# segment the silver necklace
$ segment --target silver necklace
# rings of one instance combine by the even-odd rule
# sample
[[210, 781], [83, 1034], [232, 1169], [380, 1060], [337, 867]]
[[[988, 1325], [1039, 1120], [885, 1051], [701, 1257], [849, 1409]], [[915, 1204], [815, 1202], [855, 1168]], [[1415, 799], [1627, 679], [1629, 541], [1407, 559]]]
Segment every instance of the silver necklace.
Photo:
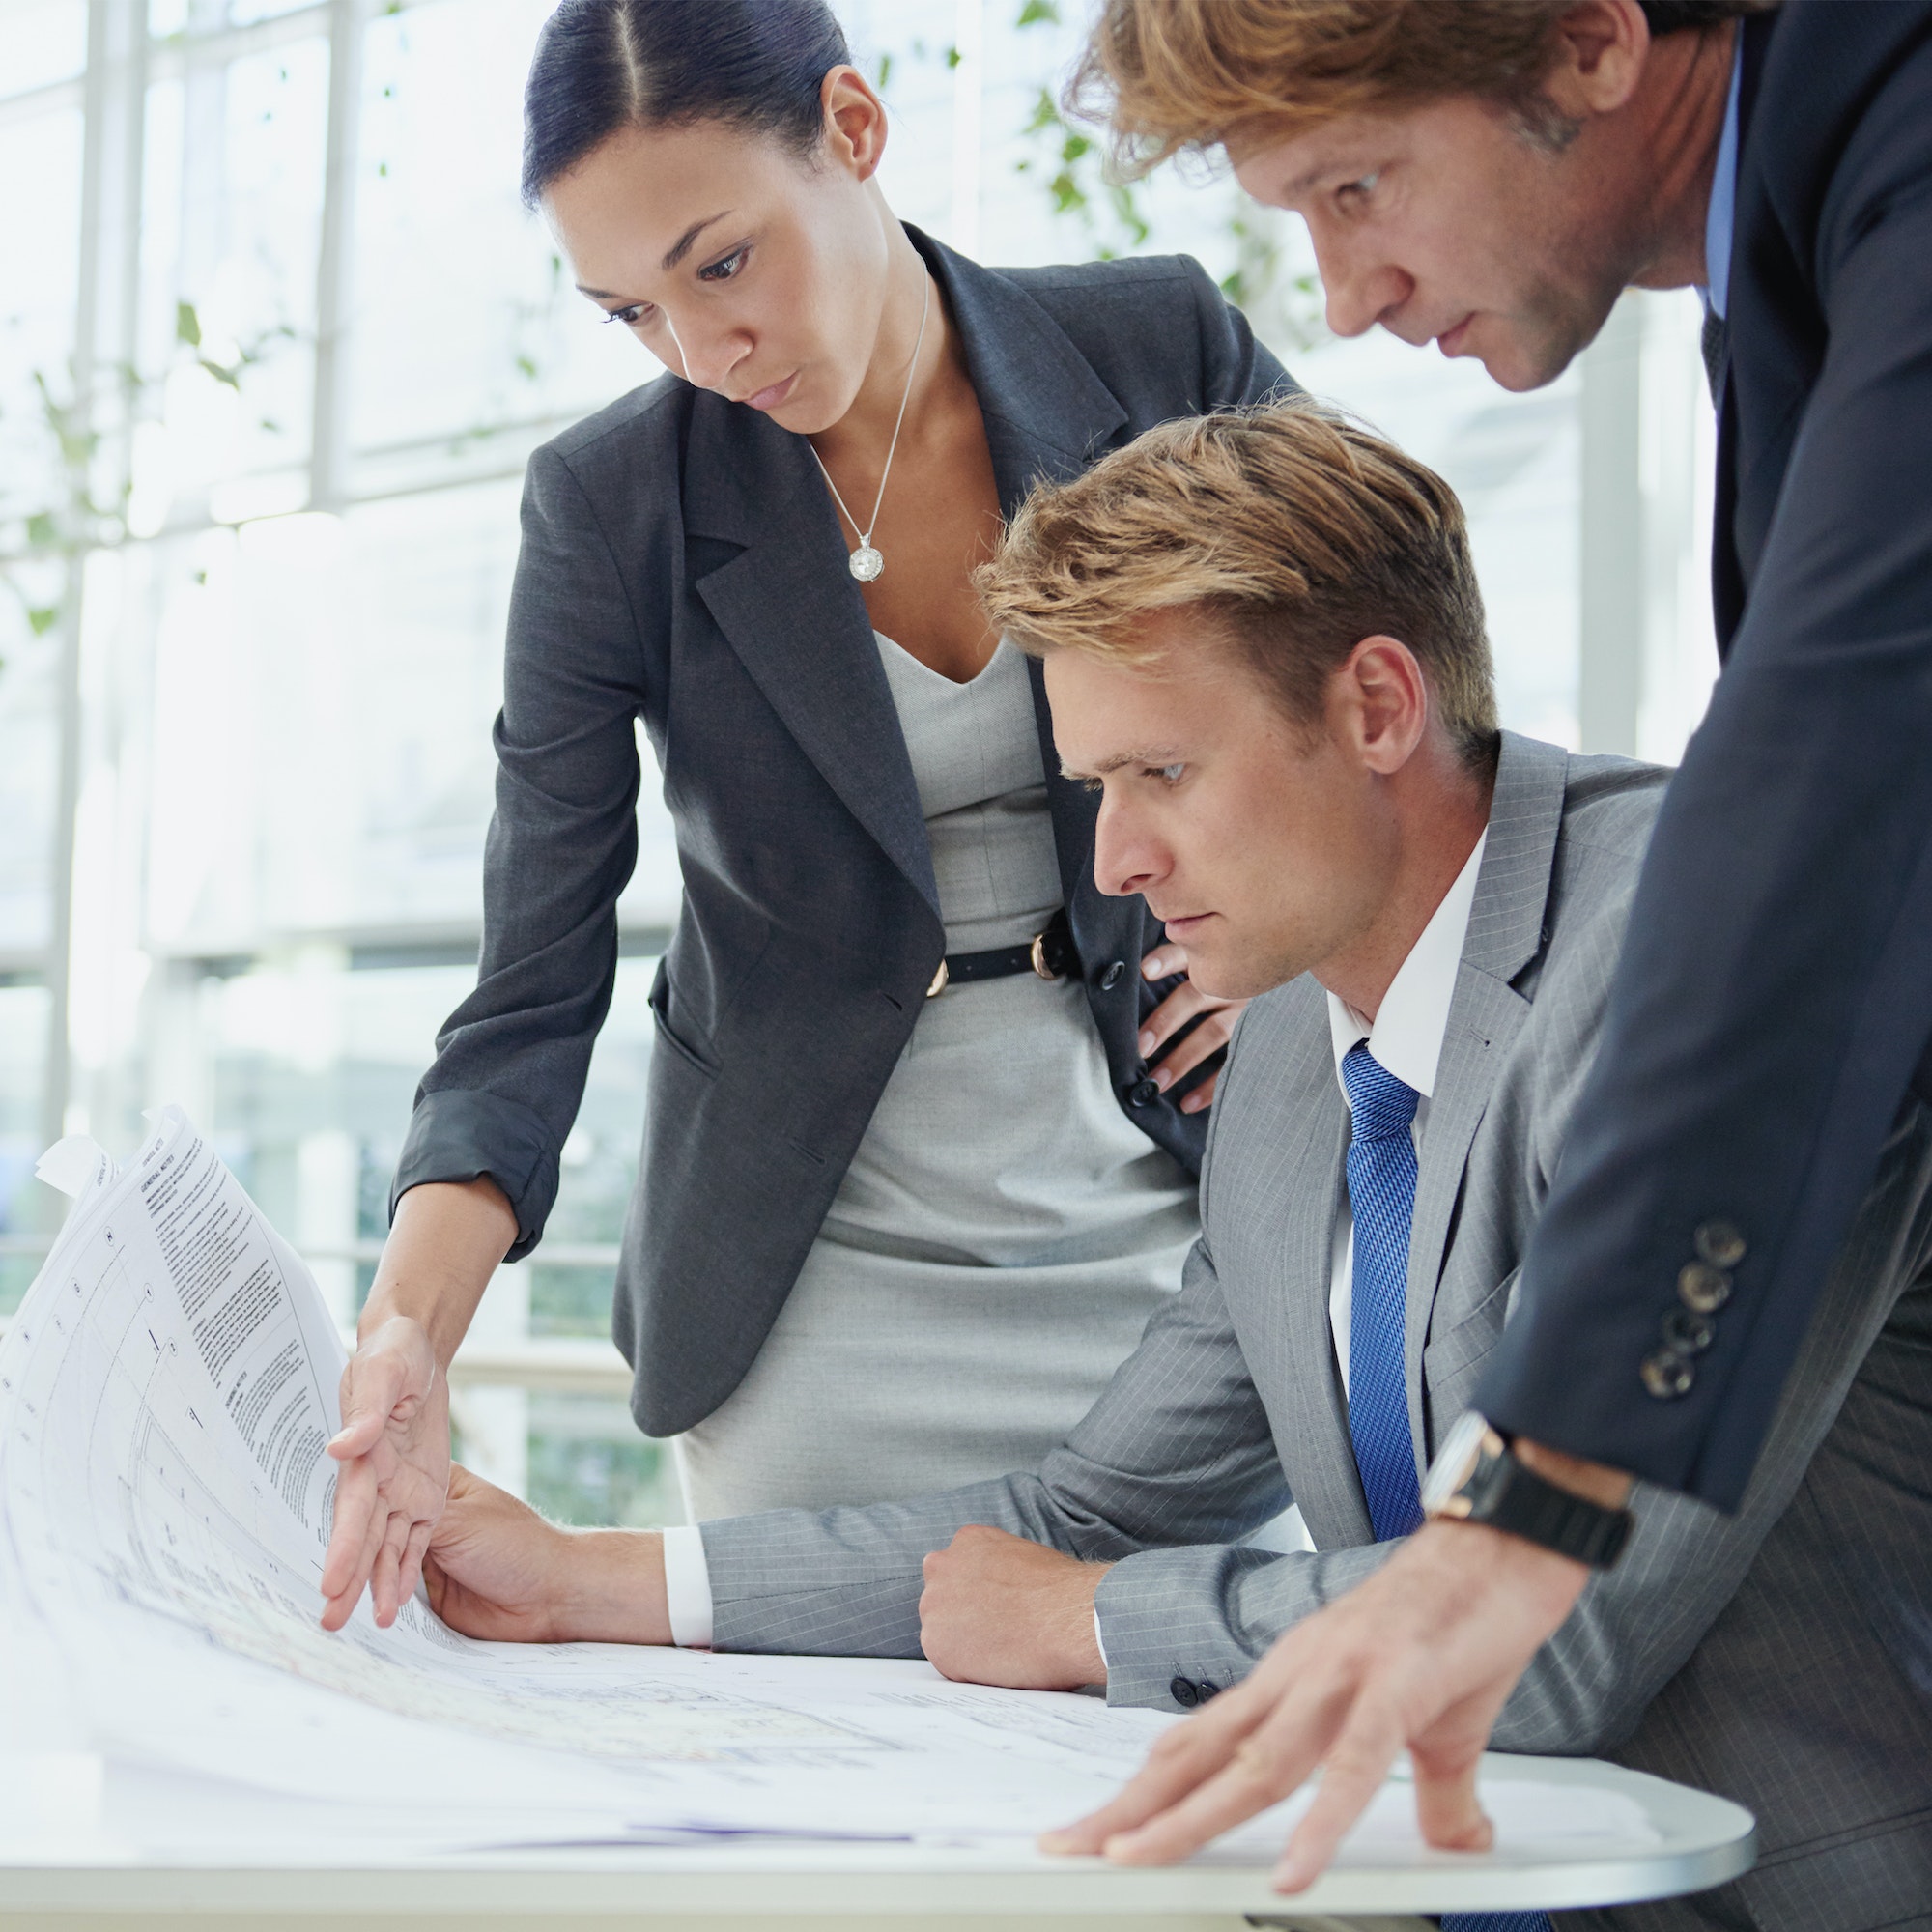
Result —
[[851, 554], [847, 563], [852, 577], [861, 582], [873, 582], [883, 573], [884, 561], [881, 552], [872, 545], [871, 534], [876, 526], [890, 470], [912, 388], [929, 309], [931, 276], [925, 274], [922, 317], [905, 389], [886, 461], [869, 526], [862, 530], [838, 490], [814, 445], [813, 454], [838, 505], [859, 539], [859, 546]]

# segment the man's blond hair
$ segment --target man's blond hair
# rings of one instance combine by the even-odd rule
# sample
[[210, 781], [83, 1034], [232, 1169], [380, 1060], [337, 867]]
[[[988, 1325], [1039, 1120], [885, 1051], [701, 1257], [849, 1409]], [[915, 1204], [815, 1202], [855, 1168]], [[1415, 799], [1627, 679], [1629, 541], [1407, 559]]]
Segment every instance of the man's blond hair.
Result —
[[[1577, 0], [1104, 0], [1069, 94], [1081, 112], [1111, 125], [1117, 163], [1126, 173], [1144, 172], [1180, 150], [1210, 150], [1238, 135], [1285, 138], [1348, 113], [1402, 110], [1452, 95], [1474, 94], [1515, 113], [1530, 135], [1559, 146], [1565, 130], [1539, 93], [1554, 55], [1556, 25]], [[1653, 34], [1704, 29], [1776, 5], [1777, 0], [1641, 0]]]
[[1277, 695], [1291, 718], [1313, 726], [1321, 717], [1328, 679], [1364, 637], [1385, 635], [1406, 644], [1421, 664], [1441, 721], [1465, 760], [1478, 764], [1494, 753], [1497, 725], [1491, 656], [1463, 513], [1449, 485], [1423, 465], [1329, 407], [1301, 398], [1159, 425], [1068, 482], [1039, 487], [1023, 504], [993, 557], [974, 577], [992, 624], [1035, 656], [1069, 649], [1125, 665], [1151, 661], [1139, 619], [1149, 612], [1196, 608]]

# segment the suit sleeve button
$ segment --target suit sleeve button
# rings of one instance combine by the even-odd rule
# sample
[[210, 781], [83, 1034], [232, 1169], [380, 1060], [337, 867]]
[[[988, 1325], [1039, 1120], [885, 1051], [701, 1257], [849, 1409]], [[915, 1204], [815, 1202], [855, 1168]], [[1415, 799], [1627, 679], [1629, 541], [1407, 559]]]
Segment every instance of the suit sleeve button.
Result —
[[1178, 1675], [1172, 1679], [1169, 1687], [1170, 1694], [1174, 1701], [1184, 1709], [1194, 1709], [1200, 1701], [1200, 1694], [1195, 1685], [1183, 1676]]
[[1129, 1105], [1139, 1110], [1151, 1104], [1159, 1097], [1160, 1090], [1151, 1078], [1142, 1078], [1128, 1088], [1126, 1097]]
[[1678, 1308], [1666, 1311], [1662, 1325], [1663, 1339], [1667, 1348], [1681, 1354], [1694, 1354], [1709, 1348], [1716, 1335], [1715, 1323], [1709, 1316], [1687, 1308]]
[[1115, 960], [1107, 965], [1099, 979], [1099, 986], [1101, 991], [1111, 991], [1119, 984], [1125, 971], [1124, 961]]
[[1662, 1349], [1645, 1357], [1640, 1366], [1640, 1376], [1646, 1389], [1657, 1400], [1671, 1400], [1687, 1394], [1694, 1382], [1694, 1370], [1684, 1356], [1669, 1349]]
[[1693, 1247], [1700, 1260], [1719, 1269], [1733, 1269], [1744, 1258], [1747, 1250], [1744, 1236], [1734, 1223], [1721, 1219], [1713, 1219], [1698, 1226], [1693, 1236]]
[[1217, 1695], [1223, 1687], [1208, 1681], [1203, 1680], [1197, 1682], [1195, 1687], [1199, 1700], [1204, 1703]]
[[1678, 1296], [1685, 1308], [1699, 1315], [1710, 1315], [1722, 1306], [1730, 1297], [1732, 1291], [1731, 1277], [1722, 1270], [1701, 1261], [1686, 1264], [1680, 1271], [1677, 1280]]

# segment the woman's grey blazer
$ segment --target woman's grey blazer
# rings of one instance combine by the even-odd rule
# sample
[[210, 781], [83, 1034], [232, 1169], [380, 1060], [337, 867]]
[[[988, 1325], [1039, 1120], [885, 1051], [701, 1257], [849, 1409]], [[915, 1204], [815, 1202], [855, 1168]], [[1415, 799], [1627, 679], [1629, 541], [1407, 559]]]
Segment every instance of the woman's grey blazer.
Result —
[[[657, 1022], [638, 1178], [617, 1271], [612, 1332], [635, 1372], [633, 1412], [646, 1433], [671, 1435], [706, 1416], [739, 1384], [783, 1304], [911, 1030], [945, 947], [915, 781], [842, 537], [806, 440], [749, 409], [667, 375], [537, 449], [529, 464], [507, 644], [478, 987], [449, 1018], [418, 1093], [391, 1198], [423, 1181], [494, 1178], [518, 1213], [517, 1258], [539, 1240], [617, 964], [615, 903], [635, 866], [639, 716], [661, 765], [684, 879], [679, 922], [650, 996]], [[955, 316], [984, 417], [1003, 510], [1009, 515], [1037, 478], [1063, 479], [1159, 420], [1262, 399], [1289, 383], [1197, 263], [1178, 257], [1013, 271], [986, 270], [914, 233]], [[1135, 1047], [1139, 1020], [1155, 999], [1137, 963], [1161, 933], [1141, 901], [1103, 898], [1091, 876], [1094, 801], [1062, 778], [1036, 665], [1035, 692], [1065, 895], [1093, 1010], [1122, 1107], [1151, 1137], [1197, 1172], [1205, 1123], [1155, 1092]]]

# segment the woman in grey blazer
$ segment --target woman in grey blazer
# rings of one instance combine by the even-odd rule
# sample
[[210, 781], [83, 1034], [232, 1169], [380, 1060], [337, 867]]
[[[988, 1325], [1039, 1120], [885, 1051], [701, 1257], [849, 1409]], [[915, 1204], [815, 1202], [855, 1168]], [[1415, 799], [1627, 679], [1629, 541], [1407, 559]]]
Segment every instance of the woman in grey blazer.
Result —
[[1103, 899], [1090, 876], [1095, 800], [1061, 778], [1037, 667], [987, 631], [967, 578], [1035, 479], [1064, 477], [1159, 419], [1260, 399], [1287, 381], [1197, 265], [1183, 258], [1018, 271], [985, 270], [895, 219], [876, 184], [887, 121], [823, 0], [566, 0], [545, 28], [526, 91], [526, 195], [549, 217], [583, 293], [672, 371], [554, 440], [530, 460], [507, 648], [479, 986], [448, 1021], [420, 1092], [393, 1189], [393, 1225], [345, 1382], [336, 1526], [324, 1585], [338, 1623], [369, 1578], [383, 1621], [410, 1589], [447, 1484], [446, 1367], [496, 1264], [539, 1239], [616, 965], [615, 901], [634, 867], [640, 718], [677, 831], [684, 903], [651, 999], [657, 1022], [639, 1173], [617, 1277], [613, 1332], [636, 1375], [633, 1412], [647, 1433], [676, 1436], [698, 1516], [912, 1494], [1033, 1463], [1081, 1415], [1180, 1275], [1214, 1064], [1233, 1012], [1194, 991], [1140, 899]]

